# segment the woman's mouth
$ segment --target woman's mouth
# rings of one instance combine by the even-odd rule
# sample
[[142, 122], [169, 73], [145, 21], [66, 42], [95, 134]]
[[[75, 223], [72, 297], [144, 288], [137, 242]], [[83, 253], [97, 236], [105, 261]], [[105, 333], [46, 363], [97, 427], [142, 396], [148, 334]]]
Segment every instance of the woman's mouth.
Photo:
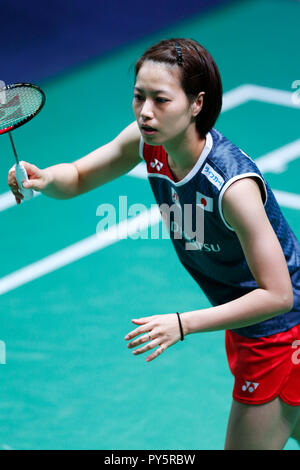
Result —
[[152, 135], [156, 133], [157, 131], [158, 130], [150, 126], [144, 125], [142, 125], [141, 128], [143, 134], [146, 135]]

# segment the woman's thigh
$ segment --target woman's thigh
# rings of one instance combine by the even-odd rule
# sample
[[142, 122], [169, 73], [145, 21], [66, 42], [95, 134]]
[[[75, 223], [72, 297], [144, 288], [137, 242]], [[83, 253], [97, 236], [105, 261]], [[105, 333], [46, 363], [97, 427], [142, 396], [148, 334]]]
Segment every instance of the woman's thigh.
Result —
[[225, 446], [225, 450], [281, 450], [284, 446], [294, 430], [300, 411], [300, 406], [291, 406], [286, 404], [278, 397], [267, 403], [259, 405], [251, 405], [240, 403], [234, 400], [233, 401], [228, 423]]

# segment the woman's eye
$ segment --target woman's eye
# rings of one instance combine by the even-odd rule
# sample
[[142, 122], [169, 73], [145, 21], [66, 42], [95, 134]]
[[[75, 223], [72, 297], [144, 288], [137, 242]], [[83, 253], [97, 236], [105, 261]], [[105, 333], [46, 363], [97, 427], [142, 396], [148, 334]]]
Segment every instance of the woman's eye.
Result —
[[143, 99], [142, 95], [136, 94], [135, 93], [134, 97], [136, 101], [142, 101]]
[[[144, 96], [140, 94], [134, 94], [134, 98], [137, 102], [141, 102], [145, 100]], [[163, 103], [165, 103], [169, 101], [170, 100], [161, 97], [157, 97], [156, 99], [155, 97], [155, 101], [160, 104]]]
[[165, 103], [169, 101], [169, 100], [164, 98], [158, 97], [157, 96], [156, 101], [159, 103]]

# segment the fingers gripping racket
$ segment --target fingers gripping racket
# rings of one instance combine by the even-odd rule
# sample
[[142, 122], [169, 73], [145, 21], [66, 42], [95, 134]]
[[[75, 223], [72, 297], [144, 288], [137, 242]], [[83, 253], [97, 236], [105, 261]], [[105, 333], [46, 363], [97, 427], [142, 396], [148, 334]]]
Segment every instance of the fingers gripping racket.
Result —
[[25, 189], [22, 184], [24, 180], [28, 180], [27, 172], [23, 165], [20, 163], [11, 132], [29, 121], [38, 114], [45, 104], [45, 94], [37, 85], [18, 83], [20, 84], [7, 85], [1, 88], [0, 89], [0, 134], [8, 133], [16, 161], [15, 175], [20, 191], [24, 197], [24, 200], [32, 198], [34, 193], [32, 189]]

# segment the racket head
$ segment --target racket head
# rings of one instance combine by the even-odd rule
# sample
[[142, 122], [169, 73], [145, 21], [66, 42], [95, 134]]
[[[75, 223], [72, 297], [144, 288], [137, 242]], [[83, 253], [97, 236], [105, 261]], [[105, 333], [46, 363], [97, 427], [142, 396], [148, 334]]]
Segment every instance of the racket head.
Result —
[[38, 114], [44, 106], [46, 98], [42, 89], [36, 85], [25, 83], [19, 83], [15, 84], [10, 84], [0, 88], [0, 135], [11, 131], [25, 124]]

